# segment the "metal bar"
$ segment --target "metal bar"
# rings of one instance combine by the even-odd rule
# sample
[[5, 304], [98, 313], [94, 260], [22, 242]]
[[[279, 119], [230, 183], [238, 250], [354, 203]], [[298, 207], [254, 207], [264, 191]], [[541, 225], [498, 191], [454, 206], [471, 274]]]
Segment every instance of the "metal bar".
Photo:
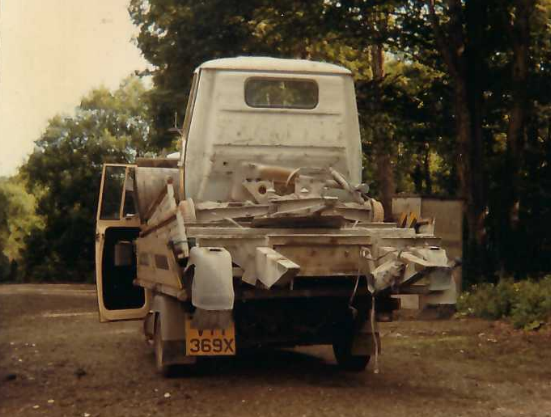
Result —
[[174, 212], [168, 214], [166, 218], [163, 219], [157, 223], [151, 226], [145, 227], [140, 234], [140, 237], [144, 237], [157, 230], [169, 224], [175, 220], [176, 220], [176, 209], [175, 208]]
[[162, 201], [167, 194], [167, 188], [166, 183], [165, 185], [157, 196], [156, 198], [149, 207], [145, 215], [144, 220], [148, 220], [151, 216], [153, 213], [155, 209]]
[[[242, 290], [236, 289], [235, 296], [236, 300], [276, 299], [295, 298], [299, 298], [332, 297], [348, 299], [353, 289], [310, 289], [302, 290], [278, 289], [273, 287], [268, 290]], [[356, 291], [356, 296], [364, 296], [371, 295], [366, 288], [361, 288]]]
[[188, 295], [185, 289], [180, 290], [173, 287], [158, 283], [141, 279], [135, 279], [133, 282], [134, 285], [142, 287], [152, 291], [157, 292], [174, 297], [181, 301], [185, 301], [188, 299]]
[[128, 165], [125, 169], [125, 173], [123, 183], [121, 201], [120, 207], [119, 218], [121, 221], [124, 217], [123, 212], [124, 214], [124, 210], [126, 195], [126, 183], [128, 175]]

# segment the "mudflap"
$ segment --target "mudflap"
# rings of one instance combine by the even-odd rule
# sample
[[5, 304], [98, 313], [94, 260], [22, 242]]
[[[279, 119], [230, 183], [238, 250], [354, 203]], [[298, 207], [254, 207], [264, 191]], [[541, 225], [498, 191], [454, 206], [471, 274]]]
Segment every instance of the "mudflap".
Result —
[[174, 298], [160, 294], [156, 294], [153, 298], [152, 309], [145, 319], [144, 324], [144, 331], [146, 340], [152, 340], [156, 337], [155, 332], [160, 330], [160, 344], [156, 348], [162, 349], [162, 366], [194, 364], [197, 357], [186, 355], [186, 341], [185, 324], [187, 314], [182, 303]]

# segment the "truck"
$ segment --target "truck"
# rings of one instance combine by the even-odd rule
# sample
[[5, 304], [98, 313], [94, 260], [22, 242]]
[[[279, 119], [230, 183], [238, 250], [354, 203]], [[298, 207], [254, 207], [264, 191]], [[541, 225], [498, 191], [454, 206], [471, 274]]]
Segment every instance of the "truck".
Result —
[[434, 233], [434, 219], [419, 220], [407, 213], [395, 222], [385, 222], [383, 205], [370, 196], [368, 184], [362, 182], [362, 151], [353, 77], [348, 69], [330, 63], [261, 57], [238, 57], [207, 61], [195, 69], [177, 152], [164, 158], [137, 158], [134, 164], [104, 164], [98, 205], [95, 255], [99, 321], [142, 320], [146, 341], [153, 347], [156, 369], [166, 376], [175, 365], [191, 365], [201, 357], [234, 355], [246, 348], [331, 345], [338, 365], [348, 371], [364, 371], [371, 357], [380, 354], [379, 322], [390, 321], [400, 304], [399, 294], [420, 294], [428, 305], [453, 305], [456, 301], [456, 285], [452, 276], [453, 265]]

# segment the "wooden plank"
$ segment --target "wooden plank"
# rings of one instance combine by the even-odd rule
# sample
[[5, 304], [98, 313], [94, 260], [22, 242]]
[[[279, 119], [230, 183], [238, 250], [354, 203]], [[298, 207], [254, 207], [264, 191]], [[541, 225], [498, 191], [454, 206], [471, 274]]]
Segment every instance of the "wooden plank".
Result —
[[188, 300], [188, 295], [185, 289], [181, 289], [179, 290], [173, 287], [151, 281], [140, 279], [136, 279], [133, 281], [134, 285], [142, 287], [150, 290], [154, 292], [157, 292], [174, 297], [181, 301], [185, 301]]
[[267, 235], [271, 246], [326, 246], [351, 245], [365, 245], [367, 246], [372, 244], [371, 236], [365, 235], [326, 234], [289, 234]]
[[[323, 229], [323, 228], [308, 229], [306, 234], [305, 230], [289, 228], [263, 228], [241, 227], [230, 226], [226, 225], [217, 227], [211, 224], [198, 225], [197, 223], [193, 224], [186, 223], [186, 230], [189, 237], [202, 237], [231, 236], [241, 237], [248, 236], [261, 237], [283, 235], [305, 235], [328, 236], [350, 235], [357, 236], [370, 236], [372, 230], [361, 228]], [[377, 229], [380, 234], [382, 229]]]
[[358, 267], [360, 260], [360, 248], [366, 245], [348, 244], [337, 243], [328, 245], [313, 245], [305, 244], [291, 245], [293, 244], [274, 245], [274, 249], [282, 255], [298, 265], [301, 268], [297, 276], [302, 277], [345, 276], [355, 276], [358, 272]]
[[392, 291], [393, 294], [416, 295], [425, 295], [430, 293], [428, 286], [422, 285], [410, 285], [412, 286], [399, 287], [393, 290]]
[[158, 205], [162, 202], [167, 193], [167, 188], [166, 186], [161, 189], [161, 190], [154, 201], [152, 202], [147, 211], [145, 217], [147, 221], [153, 214]]
[[178, 168], [178, 164], [179, 160], [172, 158], [136, 158], [136, 165], [140, 167], [161, 168]]
[[268, 228], [273, 227], [300, 228], [322, 228], [339, 229], [345, 226], [346, 220], [341, 216], [289, 216], [285, 217], [278, 217], [256, 218], [252, 220], [252, 227]]
[[157, 230], [165, 226], [176, 220], [176, 214], [174, 211], [173, 213], [169, 213], [166, 218], [163, 219], [153, 225], [144, 227], [141, 232], [139, 236], [144, 237]]

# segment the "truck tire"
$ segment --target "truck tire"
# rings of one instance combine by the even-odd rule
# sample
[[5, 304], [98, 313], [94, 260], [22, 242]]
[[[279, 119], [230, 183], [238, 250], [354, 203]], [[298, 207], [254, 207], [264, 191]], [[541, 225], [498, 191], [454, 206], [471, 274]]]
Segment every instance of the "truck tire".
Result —
[[365, 370], [370, 360], [370, 355], [353, 355], [352, 350], [354, 339], [356, 333], [354, 319], [351, 315], [346, 317], [340, 324], [334, 335], [333, 344], [333, 352], [338, 365], [342, 370], [352, 372], [360, 372]]
[[333, 349], [336, 360], [338, 365], [342, 370], [350, 372], [360, 372], [365, 370], [370, 360], [370, 355], [352, 355], [351, 350], [352, 345], [351, 341], [341, 339], [333, 342]]
[[159, 314], [155, 320], [154, 343], [153, 341], [154, 347], [155, 363], [157, 372], [164, 377], [169, 377], [171, 373], [171, 366], [164, 363], [164, 348], [162, 340], [161, 325], [161, 320]]
[[150, 312], [143, 321], [143, 328], [145, 341], [148, 346], [153, 347], [154, 347], [154, 331], [155, 333], [154, 325], [154, 323], [152, 327], [154, 328], [149, 328], [149, 321], [153, 319], [153, 323], [155, 319], [155, 313]]

